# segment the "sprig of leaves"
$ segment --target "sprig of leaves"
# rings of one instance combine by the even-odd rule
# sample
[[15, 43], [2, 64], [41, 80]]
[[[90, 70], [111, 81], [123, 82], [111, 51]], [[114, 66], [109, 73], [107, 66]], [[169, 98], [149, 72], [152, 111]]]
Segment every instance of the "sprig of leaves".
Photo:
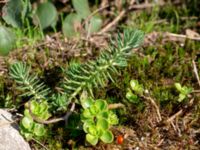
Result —
[[101, 53], [101, 54], [97, 60], [86, 62], [88, 63], [82, 64], [73, 64], [69, 66], [68, 70], [66, 70], [66, 77], [64, 82], [63, 87], [64, 88], [66, 93], [68, 93], [69, 97], [68, 96], [68, 101], [70, 101], [74, 98], [83, 90], [87, 90], [90, 94], [92, 97], [93, 95], [92, 89], [95, 87], [102, 87], [106, 84], [109, 79], [114, 82], [113, 76], [117, 74], [118, 74], [118, 72], [117, 68], [121, 68], [127, 66], [127, 61], [128, 59], [132, 54], [131, 50], [140, 46], [141, 42], [142, 44], [144, 34], [141, 31], [137, 30], [125, 30], [123, 35], [119, 34], [117, 38], [115, 40], [111, 40], [110, 43], [111, 43], [108, 49]]
[[21, 96], [33, 96], [34, 99], [40, 99], [38, 100], [45, 99], [45, 98], [49, 93], [50, 89], [46, 87], [44, 83], [40, 82], [40, 81], [36, 75], [30, 75], [30, 70], [31, 68], [25, 64], [21, 62], [17, 62], [11, 65], [9, 73], [10, 77], [16, 81], [17, 84], [18, 82], [18, 86], [17, 88], [24, 92]]

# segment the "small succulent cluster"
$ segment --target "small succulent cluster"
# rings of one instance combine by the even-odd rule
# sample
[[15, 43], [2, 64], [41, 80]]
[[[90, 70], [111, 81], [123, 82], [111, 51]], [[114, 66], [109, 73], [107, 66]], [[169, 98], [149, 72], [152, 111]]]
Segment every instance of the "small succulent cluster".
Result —
[[128, 92], [126, 93], [126, 97], [129, 101], [129, 102], [138, 104], [139, 102], [139, 97], [137, 97], [143, 95], [144, 90], [143, 85], [139, 84], [140, 83], [136, 80], [131, 80], [130, 83], [131, 90], [130, 88], [128, 88]]
[[[37, 123], [35, 122], [30, 114], [30, 112], [28, 108], [26, 108], [24, 112], [24, 116], [21, 121], [20, 130], [23, 135], [29, 140], [30, 139], [34, 136], [41, 137], [45, 135], [46, 131], [45, 126], [43, 124]], [[39, 118], [43, 120], [46, 120], [51, 116], [48, 111], [48, 105], [46, 101], [43, 101], [39, 103], [37, 101], [33, 100], [30, 103], [30, 107], [32, 114]], [[26, 105], [28, 105], [27, 103]]]
[[192, 88], [184, 86], [180, 86], [182, 85], [179, 83], [175, 83], [175, 86], [176, 88], [179, 92], [179, 97], [178, 102], [181, 102], [188, 97], [188, 95], [194, 90]]
[[[130, 87], [132, 88], [128, 88], [128, 92], [126, 93], [126, 97], [129, 101], [129, 102], [137, 104], [140, 102], [138, 96], [142, 96], [144, 92], [144, 89], [142, 84], [138, 84], [140, 83], [136, 80], [131, 80], [130, 83]], [[181, 102], [186, 99], [193, 90], [193, 89], [189, 87], [183, 86], [179, 83], [175, 83], [174, 85], [176, 89], [179, 93], [178, 100], [178, 102]]]
[[118, 124], [118, 119], [115, 113], [108, 109], [108, 105], [106, 101], [104, 100], [100, 100], [100, 99], [95, 101], [91, 98], [86, 98], [88, 99], [84, 100], [81, 102], [82, 106], [84, 109], [81, 115], [81, 119], [83, 123], [83, 128], [86, 133], [86, 139], [90, 144], [95, 145], [97, 144], [99, 139], [105, 143], [110, 143], [113, 141], [114, 137], [111, 131], [109, 130], [112, 125], [114, 125]]

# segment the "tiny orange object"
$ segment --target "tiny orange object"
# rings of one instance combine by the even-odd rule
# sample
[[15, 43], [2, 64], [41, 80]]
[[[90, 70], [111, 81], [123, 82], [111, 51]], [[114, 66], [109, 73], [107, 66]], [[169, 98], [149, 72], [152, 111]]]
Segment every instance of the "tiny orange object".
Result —
[[118, 135], [120, 136], [117, 136], [117, 144], [122, 144], [124, 139], [122, 135]]

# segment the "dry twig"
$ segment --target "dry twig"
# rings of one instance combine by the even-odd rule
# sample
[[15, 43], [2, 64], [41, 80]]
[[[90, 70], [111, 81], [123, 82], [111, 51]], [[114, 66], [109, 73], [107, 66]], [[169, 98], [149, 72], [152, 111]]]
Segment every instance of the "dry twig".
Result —
[[195, 74], [195, 76], [198, 82], [198, 83], [200, 87], [200, 81], [197, 69], [196, 64], [194, 60], [192, 60], [193, 68], [193, 70]]
[[152, 98], [148, 96], [148, 97], [143, 95], [142, 97], [147, 100], [149, 100], [154, 107], [155, 107], [158, 118], [158, 120], [157, 118], [158, 122], [162, 121], [162, 118], [160, 113], [160, 109], [159, 108], [155, 102], [156, 101]]
[[28, 109], [30, 114], [33, 119], [34, 120], [39, 123], [44, 124], [49, 124], [56, 123], [61, 121], [65, 121], [67, 125], [67, 123], [68, 119], [72, 112], [74, 111], [75, 107], [75, 103], [72, 103], [72, 105], [69, 112], [67, 112], [65, 116], [61, 117], [48, 120], [44, 120], [39, 118], [35, 115], [33, 114], [31, 108], [30, 101], [28, 102], [29, 106], [28, 104]]
[[166, 36], [170, 37], [174, 37], [184, 39], [188, 39], [198, 41], [200, 41], [200, 37], [190, 37], [186, 35], [181, 34], [169, 33], [167, 31]]
[[[166, 124], [170, 123], [176, 118], [185, 112], [183, 111], [185, 110], [181, 109], [180, 110], [170, 117], [165, 121], [163, 122]], [[189, 108], [193, 105], [194, 99], [193, 97], [189, 102], [189, 106], [191, 106]]]
[[167, 3], [161, 2], [159, 3], [155, 3], [157, 4], [151, 3], [147, 3], [134, 5], [130, 6], [129, 10], [130, 9], [144, 9], [151, 8], [157, 6], [163, 6]]
[[166, 123], [170, 123], [177, 117], [183, 113], [183, 110], [182, 109], [180, 110], [176, 113], [166, 120]]
[[[131, 3], [130, 1], [128, 9], [125, 9], [121, 11], [117, 17], [103, 28], [99, 33], [100, 34], [102, 34], [110, 30], [110, 28], [117, 24], [125, 15], [128, 12], [134, 9], [138, 9], [136, 10], [141, 9], [152, 8], [156, 6], [163, 6], [167, 4], [163, 2], [162, 2], [154, 4], [155, 3], [150, 4], [152, 3], [148, 4], [150, 3], [138, 4], [134, 5], [135, 1], [136, 0], [131, 0]], [[179, 4], [179, 2], [175, 2], [172, 4]]]
[[108, 108], [111, 109], [124, 108], [125, 107], [124, 104], [120, 103], [115, 103], [117, 104], [109, 104]]
[[109, 5], [107, 5], [102, 7], [101, 7], [92, 12], [84, 21], [82, 24], [83, 27], [94, 15], [95, 15], [99, 12], [109, 7]]
[[135, 0], [133, 0], [130, 2], [130, 6], [129, 9], [125, 10], [122, 10], [118, 16], [111, 22], [102, 29], [99, 33], [100, 34], [102, 34], [108, 31], [109, 29], [110, 31], [110, 28], [117, 24], [126, 13], [126, 11], [127, 13], [130, 8], [131, 8], [131, 4], [132, 6], [135, 2]]
[[121, 11], [119, 15], [111, 22], [100, 31], [99, 34], [105, 33], [106, 32], [112, 27], [119, 22], [119, 20], [123, 17], [126, 12], [126, 10], [122, 10], [124, 11]]

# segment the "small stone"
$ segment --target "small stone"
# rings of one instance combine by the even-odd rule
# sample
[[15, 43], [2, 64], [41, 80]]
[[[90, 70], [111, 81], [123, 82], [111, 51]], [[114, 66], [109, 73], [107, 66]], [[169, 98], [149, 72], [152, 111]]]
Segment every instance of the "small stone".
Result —
[[0, 150], [31, 150], [31, 149], [29, 145], [23, 138], [20, 134], [18, 129], [19, 129], [18, 125], [11, 122], [13, 122], [12, 114], [11, 114], [5, 110], [1, 109], [0, 110]]

